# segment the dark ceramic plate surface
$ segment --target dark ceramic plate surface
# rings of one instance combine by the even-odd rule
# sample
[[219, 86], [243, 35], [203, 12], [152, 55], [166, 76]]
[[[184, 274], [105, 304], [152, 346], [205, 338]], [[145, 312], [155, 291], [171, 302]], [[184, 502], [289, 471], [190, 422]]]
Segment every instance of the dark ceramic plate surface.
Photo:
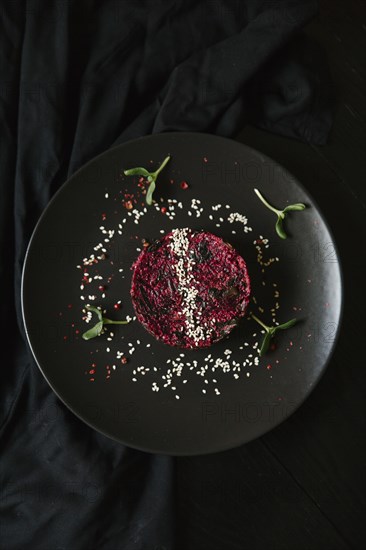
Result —
[[[334, 347], [340, 324], [342, 304], [342, 285], [339, 261], [333, 240], [323, 216], [310, 196], [297, 180], [278, 164], [257, 151], [231, 140], [205, 134], [167, 133], [146, 137], [123, 144], [104, 153], [84, 166], [66, 182], [51, 201], [39, 221], [30, 242], [23, 271], [22, 292], [23, 317], [30, 346], [39, 368], [56, 394], [77, 416], [93, 428], [127, 445], [147, 451], [181, 455], [203, 454], [231, 448], [256, 438], [280, 423], [304, 401], [321, 377]], [[269, 324], [274, 309], [278, 323], [296, 317], [300, 321], [294, 328], [278, 335], [269, 353], [254, 364], [257, 353], [252, 347], [260, 338], [260, 327], [252, 320], [244, 319], [228, 338], [205, 350], [185, 351], [181, 358], [180, 351], [158, 342], [135, 320], [126, 326], [116, 327], [111, 342], [106, 334], [87, 342], [80, 337], [88, 327], [82, 319], [83, 304], [103, 305], [110, 317], [119, 318], [134, 314], [130, 298], [131, 266], [142, 247], [141, 240], [158, 238], [175, 227], [189, 227], [213, 232], [231, 243], [246, 260], [253, 287], [251, 310]], [[133, 202], [141, 191], [136, 178], [123, 178], [123, 170], [136, 166], [150, 166], [155, 169], [168, 153], [172, 158], [160, 176], [154, 196], [164, 208], [167, 198], [177, 201], [173, 220], [153, 206], [134, 224], [136, 213], [129, 216], [125, 204], [131, 194]], [[289, 203], [302, 202], [309, 206], [305, 211], [293, 213], [285, 222], [289, 238], [282, 241], [275, 233], [275, 215], [264, 207], [252, 189], [257, 187], [275, 206], [282, 207]], [[101, 254], [93, 248], [102, 241], [107, 258], [89, 269], [91, 277], [98, 273], [107, 283], [104, 299], [97, 279], [80, 289], [82, 270], [77, 267], [86, 256]], [[264, 259], [280, 258], [262, 271], [254, 241], [261, 238], [269, 239], [269, 249], [262, 242]], [[166, 362], [173, 358], [185, 364], [181, 377], [175, 375], [168, 387], [164, 387], [164, 378], [173, 365]], [[231, 365], [230, 373], [211, 369], [218, 357], [224, 357], [229, 348]], [[229, 223], [228, 218], [232, 212], [244, 213], [252, 230], [245, 232], [241, 222]], [[100, 226], [116, 231], [111, 239], [100, 231]], [[127, 365], [120, 362], [117, 350], [128, 357]], [[143, 210], [141, 195], [135, 207]], [[115, 310], [112, 306], [120, 300], [122, 308]], [[151, 391], [154, 380], [160, 391]], [[205, 366], [205, 376], [196, 375]], [[122, 235], [118, 233], [120, 222], [123, 227]], [[182, 189], [183, 180], [190, 186]], [[198, 217], [197, 208], [204, 208]]]

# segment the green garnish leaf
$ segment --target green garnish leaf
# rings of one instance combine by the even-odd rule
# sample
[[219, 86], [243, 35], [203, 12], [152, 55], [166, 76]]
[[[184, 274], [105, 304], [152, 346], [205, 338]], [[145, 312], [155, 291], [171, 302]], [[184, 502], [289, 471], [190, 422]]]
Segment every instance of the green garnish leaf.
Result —
[[280, 238], [284, 239], [288, 238], [287, 237], [286, 233], [283, 227], [283, 221], [285, 218], [287, 213], [293, 211], [301, 211], [305, 209], [306, 205], [302, 203], [297, 203], [287, 206], [282, 210], [277, 209], [270, 204], [263, 196], [258, 189], [254, 189], [254, 191], [258, 197], [261, 201], [266, 207], [277, 215], [277, 221], [275, 227], [277, 233]]
[[296, 324], [297, 320], [297, 319], [294, 318], [287, 322], [283, 324], [275, 326], [275, 331], [281, 329], [279, 330], [284, 330], [290, 328]]
[[279, 217], [276, 223], [275, 227], [276, 231], [280, 238], [285, 239], [287, 238], [287, 236], [283, 228], [283, 222], [282, 218]]
[[100, 335], [103, 329], [103, 321], [99, 321], [96, 325], [84, 333], [83, 334], [82, 336], [84, 340], [89, 340], [96, 337]]
[[294, 211], [301, 211], [305, 209], [306, 207], [307, 206], [302, 203], [297, 203], [290, 205], [285, 208], [284, 208], [283, 212]]
[[124, 325], [129, 323], [129, 321], [125, 320], [120, 321], [116, 321], [103, 317], [102, 312], [98, 307], [92, 306], [87, 305], [85, 309], [92, 312], [97, 314], [98, 318], [98, 321], [95, 326], [83, 333], [82, 338], [85, 340], [89, 340], [98, 336], [102, 333], [105, 324], [109, 324]]
[[270, 332], [266, 332], [262, 342], [259, 355], [262, 357], [268, 350], [272, 336]]
[[150, 172], [146, 169], [142, 167], [132, 168], [133, 169], [124, 170], [124, 174], [128, 176], [137, 175], [144, 176], [150, 184], [147, 191], [146, 198], [146, 202], [148, 205], [152, 205], [153, 201], [152, 195], [156, 187], [156, 181], [160, 173], [169, 161], [171, 156], [167, 156], [162, 163], [158, 169], [154, 172]]
[[87, 305], [85, 309], [92, 312], [97, 314], [99, 321], [102, 321], [102, 311], [98, 308], [94, 306]]
[[130, 169], [124, 171], [124, 175], [130, 176], [137, 175], [148, 177], [150, 174], [145, 168], [141, 167], [138, 167]]
[[298, 319], [292, 319], [289, 321], [280, 325], [268, 326], [264, 323], [251, 312], [251, 316], [265, 331], [265, 335], [261, 345], [259, 355], [262, 356], [266, 353], [270, 344], [270, 341], [277, 331], [278, 330], [285, 330], [294, 326]]
[[154, 181], [151, 181], [151, 182], [148, 188], [146, 196], [146, 201], [147, 205], [152, 205], [152, 196], [154, 191], [156, 187], [156, 185]]

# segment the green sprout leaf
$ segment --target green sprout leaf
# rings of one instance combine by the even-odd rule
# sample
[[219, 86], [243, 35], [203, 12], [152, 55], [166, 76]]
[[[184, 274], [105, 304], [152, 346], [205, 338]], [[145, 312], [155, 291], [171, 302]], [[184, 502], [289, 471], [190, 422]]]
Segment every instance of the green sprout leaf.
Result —
[[259, 355], [262, 357], [267, 351], [269, 347], [271, 339], [275, 335], [278, 330], [285, 330], [292, 327], [297, 323], [297, 319], [292, 319], [289, 321], [280, 325], [270, 326], [265, 325], [263, 322], [252, 313], [251, 312], [251, 316], [265, 331], [265, 335], [262, 342], [260, 349]]
[[285, 218], [287, 213], [293, 211], [301, 211], [305, 209], [306, 205], [302, 203], [297, 203], [287, 206], [282, 210], [277, 209], [270, 204], [263, 196], [258, 189], [254, 189], [254, 191], [258, 197], [261, 201], [266, 207], [277, 215], [277, 221], [275, 227], [276, 232], [280, 238], [285, 239], [288, 237], [283, 227], [283, 221]]
[[103, 317], [102, 312], [99, 308], [92, 306], [87, 305], [85, 309], [94, 313], [96, 313], [98, 317], [98, 321], [95, 326], [90, 329], [84, 333], [83, 332], [82, 338], [85, 340], [89, 340], [96, 337], [101, 335], [103, 331], [104, 325], [109, 324], [124, 325], [130, 322], [126, 320], [118, 321], [113, 320]]
[[99, 321], [102, 321], [102, 311], [98, 308], [94, 306], [87, 305], [85, 309], [92, 312], [92, 313], [96, 313], [98, 317]]
[[287, 238], [287, 236], [283, 228], [283, 222], [282, 218], [279, 217], [276, 223], [275, 228], [277, 233], [280, 238], [285, 239]]
[[259, 355], [262, 357], [268, 350], [272, 336], [270, 332], [266, 332], [262, 342]]
[[294, 211], [301, 211], [305, 209], [306, 207], [307, 206], [302, 203], [298, 203], [290, 205], [285, 208], [284, 208], [283, 212]]
[[125, 169], [124, 174], [128, 176], [138, 175], [148, 177], [150, 174], [145, 168], [141, 167], [137, 167], [132, 169], [126, 170]]
[[96, 337], [100, 335], [103, 329], [103, 321], [99, 321], [96, 325], [84, 333], [83, 334], [82, 336], [84, 340], [89, 340]]
[[294, 318], [287, 322], [280, 325], [275, 326], [275, 331], [280, 330], [285, 330], [289, 328], [290, 328], [296, 324], [297, 320], [297, 319]]
[[147, 192], [146, 197], [146, 201], [147, 205], [152, 205], [153, 200], [152, 198], [154, 190], [155, 192], [156, 185], [154, 181], [152, 181], [149, 186]]
[[150, 172], [146, 169], [142, 167], [138, 167], [126, 170], [124, 170], [124, 174], [128, 176], [139, 175], [145, 177], [150, 184], [147, 191], [146, 198], [146, 203], [151, 206], [153, 202], [153, 194], [156, 187], [156, 183], [158, 176], [163, 169], [169, 161], [171, 157], [167, 156], [162, 163], [158, 169], [154, 172]]

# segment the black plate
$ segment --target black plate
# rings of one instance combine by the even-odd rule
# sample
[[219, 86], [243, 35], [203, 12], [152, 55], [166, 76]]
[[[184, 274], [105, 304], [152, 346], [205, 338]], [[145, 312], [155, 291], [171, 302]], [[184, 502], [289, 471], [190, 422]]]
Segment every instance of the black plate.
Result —
[[[65, 183], [49, 204], [36, 227], [28, 249], [23, 273], [22, 294], [23, 315], [30, 346], [41, 371], [52, 388], [64, 403], [87, 424], [124, 444], [148, 451], [175, 454], [201, 454], [230, 448], [260, 436], [281, 422], [299, 406], [317, 383], [331, 354], [339, 328], [342, 303], [342, 288], [339, 261], [332, 237], [322, 215], [313, 200], [294, 177], [269, 158], [250, 148], [230, 140], [203, 134], [167, 133], [142, 138], [111, 149], [87, 164]], [[88, 302], [105, 307], [110, 317], [121, 318], [134, 313], [129, 295], [132, 263], [142, 247], [141, 239], [161, 238], [160, 231], [185, 226], [212, 231], [232, 243], [247, 261], [255, 298], [250, 309], [269, 324], [273, 308], [279, 323], [295, 317], [300, 321], [294, 328], [279, 335], [272, 350], [256, 364], [248, 365], [259, 354], [251, 347], [259, 341], [260, 327], [252, 320], [244, 319], [228, 339], [203, 350], [181, 352], [158, 342], [136, 321], [115, 329], [112, 341], [107, 341], [107, 334], [86, 343], [80, 336], [89, 326], [82, 319], [82, 306]], [[183, 201], [183, 209], [175, 202], [176, 216], [173, 220], [153, 206], [134, 224], [135, 214], [125, 208], [126, 192], [136, 195], [141, 190], [136, 179], [123, 177], [123, 169], [139, 166], [157, 167], [167, 154], [171, 154], [171, 160], [160, 176], [154, 197]], [[285, 223], [290, 238], [281, 241], [274, 231], [275, 215], [264, 207], [252, 191], [258, 187], [275, 206], [284, 207], [287, 203], [304, 202], [310, 207], [304, 211], [293, 213]], [[100, 226], [115, 230], [114, 237], [105, 243], [106, 259], [89, 268], [90, 276], [112, 277], [103, 298], [96, 278], [80, 291], [82, 270], [78, 268], [83, 258], [103, 253], [92, 249], [107, 236], [101, 232]], [[176, 358], [185, 363], [183, 372], [164, 389], [162, 376], [169, 376], [167, 360]], [[269, 239], [269, 248], [260, 243], [265, 258], [280, 258], [262, 271], [253, 242], [262, 237]], [[211, 369], [218, 358], [226, 359], [225, 350], [230, 350], [230, 373]], [[239, 222], [228, 223], [227, 218], [233, 212], [245, 214], [252, 232]], [[198, 217], [196, 208], [186, 209], [193, 198], [204, 212]], [[129, 357], [127, 365], [116, 358], [117, 350]], [[205, 363], [208, 367], [204, 377], [196, 374]], [[112, 306], [120, 299], [122, 308], [115, 311]], [[157, 392], [151, 391], [154, 380], [161, 389]], [[181, 189], [183, 180], [189, 184], [188, 189]], [[152, 369], [142, 375], [141, 366]], [[120, 222], [123, 226], [123, 235], [118, 234]], [[211, 208], [218, 204], [223, 205], [217, 211]], [[141, 210], [141, 196], [136, 207]], [[136, 348], [132, 356], [127, 350]], [[96, 295], [94, 302], [87, 298]]]

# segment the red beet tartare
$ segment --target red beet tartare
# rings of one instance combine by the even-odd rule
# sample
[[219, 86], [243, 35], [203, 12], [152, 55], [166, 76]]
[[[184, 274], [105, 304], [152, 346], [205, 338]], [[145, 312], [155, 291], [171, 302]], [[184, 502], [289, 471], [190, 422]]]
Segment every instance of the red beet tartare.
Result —
[[211, 233], [184, 228], [174, 230], [161, 239], [154, 242], [142, 251], [133, 266], [134, 273], [132, 278], [131, 295], [137, 318], [147, 330], [164, 343], [182, 348], [197, 348], [206, 347], [228, 335], [245, 313], [250, 293], [250, 282], [245, 262], [232, 246]]

